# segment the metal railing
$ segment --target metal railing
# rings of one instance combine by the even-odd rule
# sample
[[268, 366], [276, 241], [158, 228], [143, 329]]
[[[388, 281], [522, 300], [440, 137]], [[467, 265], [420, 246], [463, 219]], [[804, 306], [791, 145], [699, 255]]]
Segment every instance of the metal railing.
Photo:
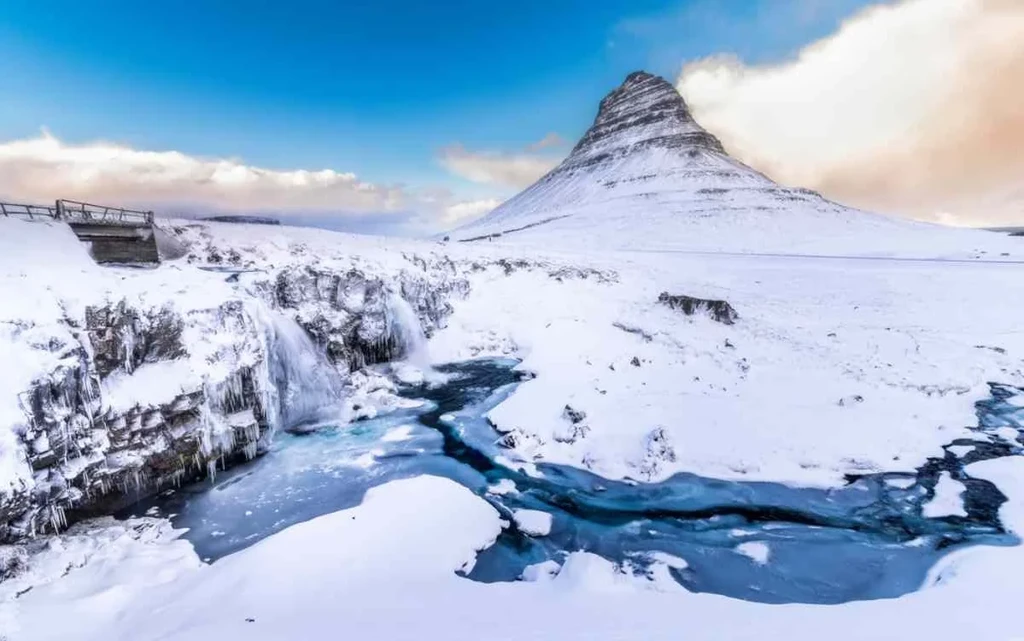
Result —
[[56, 218], [70, 222], [81, 222], [117, 225], [148, 225], [153, 223], [154, 215], [153, 211], [144, 211], [113, 207], [61, 199], [56, 202]]
[[31, 219], [40, 218], [46, 218], [53, 219], [57, 218], [57, 211], [55, 207], [35, 205], [10, 203], [4, 203], [0, 202], [0, 215], [7, 216], [24, 216]]

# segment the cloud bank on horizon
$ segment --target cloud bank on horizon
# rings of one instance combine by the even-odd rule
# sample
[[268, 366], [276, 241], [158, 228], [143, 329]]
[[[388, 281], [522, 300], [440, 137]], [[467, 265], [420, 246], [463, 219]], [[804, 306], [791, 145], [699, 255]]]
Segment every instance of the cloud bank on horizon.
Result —
[[685, 65], [677, 83], [697, 119], [721, 139], [732, 154], [783, 183], [814, 188], [837, 200], [870, 209], [961, 225], [1024, 224], [1024, 82], [1024, 10], [1022, 0], [903, 0], [896, 4], [874, 6], [845, 21], [834, 35], [808, 46], [791, 61], [772, 66], [750, 66], [732, 57], [716, 57]]
[[50, 202], [58, 197], [88, 201], [159, 209], [164, 214], [188, 216], [219, 213], [268, 213], [322, 225], [333, 217], [336, 227], [372, 232], [381, 227], [392, 232], [431, 233], [489, 211], [499, 204], [492, 199], [460, 201], [448, 190], [440, 189], [427, 193], [415, 193], [400, 185], [380, 185], [360, 180], [354, 173], [331, 170], [275, 170], [248, 165], [237, 159], [195, 157], [175, 151], [144, 151], [109, 142], [95, 142], [78, 145], [66, 144], [45, 130], [38, 137], [0, 143], [0, 197], [33, 204]]
[[459, 144], [451, 145], [442, 150], [439, 156], [439, 162], [449, 173], [465, 180], [479, 184], [518, 189], [526, 188], [559, 164], [565, 155], [551, 152], [566, 145], [558, 134], [550, 133], [538, 141], [530, 144], [521, 152], [507, 153], [492, 151], [472, 151]]

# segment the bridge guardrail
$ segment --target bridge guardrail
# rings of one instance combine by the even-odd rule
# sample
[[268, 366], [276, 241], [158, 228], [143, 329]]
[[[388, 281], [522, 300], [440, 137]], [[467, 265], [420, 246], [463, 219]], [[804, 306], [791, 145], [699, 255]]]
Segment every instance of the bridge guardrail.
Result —
[[0, 215], [7, 216], [24, 216], [31, 219], [40, 218], [44, 218], [57, 219], [57, 209], [54, 207], [14, 203], [6, 203], [0, 202]]
[[124, 225], [148, 225], [153, 223], [154, 217], [154, 212], [106, 206], [62, 199], [56, 202], [56, 218], [70, 222], [84, 222], [101, 224]]

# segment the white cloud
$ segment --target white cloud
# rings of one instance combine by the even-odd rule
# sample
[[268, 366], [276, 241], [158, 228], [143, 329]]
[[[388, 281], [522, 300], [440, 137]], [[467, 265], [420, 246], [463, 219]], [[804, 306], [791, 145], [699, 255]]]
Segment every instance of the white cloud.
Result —
[[456, 176], [477, 183], [517, 189], [521, 189], [528, 186], [558, 165], [564, 154], [538, 153], [548, 149], [564, 146], [564, 141], [557, 134], [549, 133], [542, 139], [527, 146], [523, 152], [470, 151], [460, 144], [455, 144], [445, 148], [441, 152], [439, 160], [443, 167]]
[[445, 208], [442, 223], [451, 226], [460, 225], [488, 213], [500, 205], [502, 201], [494, 198], [459, 202], [450, 205]]
[[555, 148], [565, 146], [566, 142], [561, 136], [554, 132], [550, 132], [541, 139], [533, 143], [529, 144], [525, 149], [529, 152], [536, 152], [545, 149], [555, 147]]
[[361, 181], [354, 173], [342, 173], [330, 169], [281, 171], [251, 166], [234, 159], [193, 157], [176, 151], [145, 151], [107, 142], [74, 145], [65, 143], [45, 131], [39, 137], [0, 143], [0, 192], [5, 198], [45, 203], [58, 197], [115, 204], [199, 208], [215, 211], [270, 211], [280, 213], [334, 212], [340, 215], [398, 212], [409, 205], [408, 195], [401, 187], [380, 185]]
[[1024, 55], [1024, 3], [1020, 0], [906, 0], [870, 8], [844, 23], [835, 34], [802, 50], [793, 61], [774, 66], [750, 66], [728, 56], [710, 59], [685, 66], [678, 82], [696, 117], [737, 156], [784, 182], [811, 187], [852, 204], [924, 217], [951, 216], [976, 223], [1024, 222], [1024, 199], [1019, 199], [1024, 181]]

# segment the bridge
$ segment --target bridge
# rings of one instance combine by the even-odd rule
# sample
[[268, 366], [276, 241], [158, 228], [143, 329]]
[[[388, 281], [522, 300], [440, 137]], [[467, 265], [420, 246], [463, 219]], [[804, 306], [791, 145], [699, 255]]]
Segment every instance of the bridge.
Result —
[[9, 203], [0, 203], [0, 216], [26, 218], [30, 220], [49, 220], [67, 223], [80, 240], [90, 244], [90, 252], [97, 263], [120, 264], [159, 264], [159, 253], [157, 248], [153, 212], [106, 206], [70, 200], [60, 199], [52, 206]]

